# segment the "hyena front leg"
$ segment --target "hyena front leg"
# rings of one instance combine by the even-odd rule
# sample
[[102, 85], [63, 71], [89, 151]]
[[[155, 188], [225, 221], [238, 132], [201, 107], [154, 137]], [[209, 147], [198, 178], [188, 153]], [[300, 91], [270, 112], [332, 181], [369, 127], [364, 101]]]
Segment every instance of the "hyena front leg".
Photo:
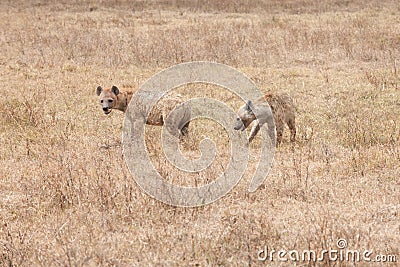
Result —
[[188, 130], [190, 122], [190, 121], [188, 122], [182, 127], [180, 131], [182, 136], [186, 136], [184, 137], [188, 136], [189, 132]]
[[279, 124], [276, 124], [276, 132], [277, 134], [276, 141], [278, 145], [281, 144], [282, 140], [283, 133], [284, 127], [282, 126], [285, 126], [281, 123], [277, 123]]
[[260, 128], [259, 121], [258, 123], [257, 119], [251, 130], [250, 136], [248, 140], [249, 143], [254, 139], [255, 135], [259, 132]]

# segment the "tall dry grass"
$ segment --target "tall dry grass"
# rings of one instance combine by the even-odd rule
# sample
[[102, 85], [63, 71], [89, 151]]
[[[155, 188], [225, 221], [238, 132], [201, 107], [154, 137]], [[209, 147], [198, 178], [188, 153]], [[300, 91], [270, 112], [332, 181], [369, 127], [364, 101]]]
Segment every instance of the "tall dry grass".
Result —
[[[276, 249], [335, 249], [338, 238], [346, 238], [350, 249], [372, 249], [374, 253], [399, 255], [400, 169], [400, 109], [399, 72], [400, 18], [396, 1], [210, 1], [116, 1], [3, 1], [0, 5], [1, 116], [0, 121], [0, 265], [11, 266], [183, 265], [220, 266], [251, 265], [291, 265], [278, 262], [257, 262], [257, 252], [266, 245]], [[123, 114], [115, 112], [108, 117], [102, 114], [94, 92], [97, 85], [139, 85], [156, 72], [171, 65], [192, 60], [208, 60], [228, 64], [250, 76], [263, 91], [287, 91], [296, 101], [298, 137], [294, 146], [287, 141], [277, 150], [272, 171], [263, 186], [254, 195], [246, 192], [256, 166], [259, 140], [251, 145], [252, 153], [244, 179], [228, 195], [211, 205], [194, 209], [171, 207], [160, 203], [142, 192], [125, 166], [121, 145]], [[214, 167], [199, 175], [183, 176], [167, 163], [157, 142], [157, 129], [148, 129], [155, 134], [148, 137], [154, 164], [172, 182], [192, 185], [208, 182], [223, 170], [229, 155], [223, 131], [210, 122], [199, 121], [192, 124], [194, 136], [183, 150], [190, 156], [197, 156], [198, 141], [205, 136], [215, 139], [220, 153]], [[184, 88], [185, 97], [208, 96], [222, 100], [237, 109], [241, 101], [219, 88], [200, 86]], [[352, 263], [323, 262], [324, 264], [346, 266]]]

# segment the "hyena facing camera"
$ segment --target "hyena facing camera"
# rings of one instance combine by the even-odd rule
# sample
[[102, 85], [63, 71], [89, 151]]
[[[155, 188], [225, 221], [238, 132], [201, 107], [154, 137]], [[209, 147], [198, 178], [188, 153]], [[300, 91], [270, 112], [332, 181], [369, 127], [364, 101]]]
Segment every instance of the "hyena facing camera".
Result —
[[267, 93], [267, 94], [253, 102], [249, 100], [238, 110], [238, 117], [236, 121], [234, 129], [237, 130], [245, 130], [255, 119], [255, 122], [252, 128], [249, 138], [249, 144], [253, 139], [263, 125], [264, 124], [271, 125], [271, 120], [268, 106], [266, 105], [266, 101], [272, 110], [273, 118], [275, 124], [277, 136], [276, 135], [276, 140], [279, 145], [282, 141], [282, 137], [285, 123], [287, 124], [291, 132], [290, 139], [293, 143], [295, 140], [296, 131], [295, 124], [295, 109], [293, 101], [288, 94], [279, 94]]

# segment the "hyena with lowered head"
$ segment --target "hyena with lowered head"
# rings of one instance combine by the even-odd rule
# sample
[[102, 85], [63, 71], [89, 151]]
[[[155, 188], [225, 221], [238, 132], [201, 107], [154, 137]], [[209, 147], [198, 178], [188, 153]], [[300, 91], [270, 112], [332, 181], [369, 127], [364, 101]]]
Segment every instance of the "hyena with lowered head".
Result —
[[[278, 94], [268, 93], [253, 102], [249, 100], [243, 106], [239, 108], [238, 115], [234, 129], [237, 130], [245, 130], [250, 125], [252, 121], [256, 120], [256, 121], [252, 128], [248, 142], [251, 142], [264, 123], [270, 124], [270, 118], [267, 105], [265, 103], [267, 102], [272, 111], [273, 117], [275, 124], [277, 136], [276, 135], [276, 140], [279, 145], [282, 141], [282, 137], [285, 123], [287, 124], [291, 132], [290, 139], [293, 143], [295, 140], [296, 131], [295, 124], [295, 107], [292, 98], [287, 94]], [[255, 113], [258, 114], [256, 118]]]
[[[96, 94], [99, 96], [100, 104], [102, 107], [103, 111], [106, 115], [110, 114], [113, 109], [116, 109], [125, 112], [132, 97], [136, 88], [130, 87], [124, 87], [122, 92], [117, 86], [113, 86], [108, 89], [104, 89], [99, 85], [96, 90]], [[162, 126], [166, 120], [171, 111], [175, 109], [175, 107], [184, 103], [184, 101], [181, 96], [177, 95], [164, 97], [155, 105], [147, 118], [146, 123], [149, 125]], [[179, 132], [182, 136], [187, 136], [190, 119], [190, 109], [182, 109], [177, 118], [177, 114], [174, 119], [179, 120], [173, 124], [178, 126]]]

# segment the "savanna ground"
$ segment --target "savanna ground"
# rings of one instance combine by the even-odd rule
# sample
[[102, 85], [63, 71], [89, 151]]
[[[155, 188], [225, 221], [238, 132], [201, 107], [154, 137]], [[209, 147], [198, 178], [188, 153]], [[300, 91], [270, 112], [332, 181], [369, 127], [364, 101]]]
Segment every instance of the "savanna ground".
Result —
[[[350, 250], [373, 250], [373, 255], [397, 255], [397, 264], [400, 259], [400, 7], [397, 1], [294, 0], [276, 1], [120, 1], [0, 1], [0, 75], [1, 79], [0, 154], [0, 266], [215, 266], [320, 265], [345, 266], [354, 264], [345, 261], [303, 262], [257, 261], [259, 249], [312, 250], [337, 249], [337, 239], [345, 238]], [[206, 60], [227, 64], [245, 73], [264, 91], [285, 91], [292, 95], [297, 107], [297, 141], [290, 145], [286, 128], [283, 145], [277, 149], [271, 173], [259, 190], [250, 194], [247, 189], [257, 163], [259, 138], [251, 145], [252, 153], [244, 178], [229, 194], [212, 204], [197, 208], [180, 208], [163, 204], [143, 193], [131, 176], [122, 155], [121, 139], [124, 114], [113, 111], [108, 117], [102, 113], [95, 92], [96, 86], [127, 85], [139, 86], [157, 72], [172, 65], [193, 60]], [[156, 166], [170, 180], [189, 184], [209, 182], [222, 172], [229, 156], [229, 141], [221, 128], [209, 121], [196, 120], [191, 129], [192, 135], [185, 145], [185, 153], [198, 155], [197, 141], [205, 137], [214, 139], [220, 149], [213, 168], [203, 173], [170, 177], [176, 170], [164, 159], [155, 135], [148, 137], [149, 151]], [[184, 87], [185, 97], [208, 96], [222, 100], [236, 109], [241, 105], [240, 99], [219, 88], [197, 85], [196, 90]], [[396, 263], [374, 263], [370, 265], [392, 266]]]

